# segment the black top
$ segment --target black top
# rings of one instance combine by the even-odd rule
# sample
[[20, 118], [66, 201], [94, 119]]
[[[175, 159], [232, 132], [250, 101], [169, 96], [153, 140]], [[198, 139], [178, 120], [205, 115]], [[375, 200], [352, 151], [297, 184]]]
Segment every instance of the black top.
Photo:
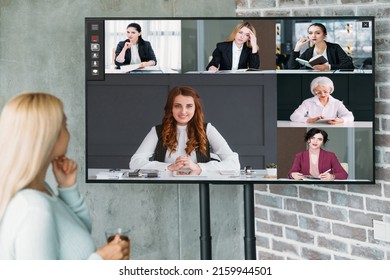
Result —
[[[233, 55], [232, 51], [233, 45], [232, 47], [233, 42], [221, 42], [216, 44], [216, 48], [213, 52], [212, 59], [208, 65], [207, 64], [206, 70], [208, 70], [210, 66], [214, 66], [218, 68], [219, 66], [219, 70], [232, 70], [232, 65]], [[252, 48], [247, 47], [244, 43], [240, 57], [239, 62], [238, 69], [242, 69], [253, 68], [258, 69], [260, 66], [260, 57], [258, 52], [253, 54], [252, 52]]]
[[[333, 43], [325, 42], [327, 46], [327, 56], [328, 62], [331, 66], [331, 70], [348, 69], [354, 69], [354, 65], [351, 57], [346, 54], [340, 45]], [[299, 58], [309, 61], [313, 57], [314, 47], [309, 47], [301, 56], [299, 52], [293, 51], [290, 56], [288, 63], [288, 69], [301, 69], [299, 68], [307, 69], [311, 69], [301, 65], [294, 59]]]
[[[157, 63], [156, 57], [149, 41], [139, 40], [138, 43], [138, 50], [141, 61], [141, 62], [145, 62], [151, 60], [155, 61], [155, 66]], [[125, 55], [125, 61], [122, 63], [116, 62], [116, 58], [122, 50], [126, 42], [130, 42], [129, 38], [127, 40], [119, 42], [116, 49], [115, 54], [115, 63], [117, 66], [126, 65], [130, 64], [131, 60], [131, 48], [127, 48]]]

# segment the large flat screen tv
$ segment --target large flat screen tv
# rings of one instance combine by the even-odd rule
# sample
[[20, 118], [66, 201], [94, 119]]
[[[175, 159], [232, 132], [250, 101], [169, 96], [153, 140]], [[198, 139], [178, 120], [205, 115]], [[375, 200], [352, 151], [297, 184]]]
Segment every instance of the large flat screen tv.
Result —
[[[101, 18], [85, 18], [86, 134], [86, 162], [87, 182], [156, 183], [172, 183], [217, 182], [237, 184], [241, 183], [306, 184], [367, 184], [375, 182], [374, 159], [374, 23], [374, 17], [258, 18]], [[169, 91], [176, 86], [187, 86], [196, 90], [200, 96], [204, 113], [204, 122], [212, 124], [224, 138], [233, 152], [237, 153], [241, 170], [214, 170], [196, 175], [158, 170], [157, 178], [151, 173], [131, 169], [129, 161], [153, 127], [162, 123], [164, 108]], [[256, 33], [242, 36], [255, 36], [259, 63], [240, 66], [242, 55], [247, 49], [233, 46], [236, 34], [235, 28], [247, 22]], [[311, 51], [313, 56], [323, 51], [330, 67], [324, 71], [302, 67], [294, 57], [303, 56]], [[343, 117], [343, 123], [330, 124], [333, 118], [325, 117], [309, 122], [308, 103], [317, 102], [317, 112], [321, 107], [322, 112], [316, 114], [327, 116], [329, 110], [338, 116], [347, 109], [354, 118]], [[319, 150], [320, 155], [309, 151], [311, 145], [304, 139], [314, 128], [326, 132], [328, 140]], [[297, 41], [310, 37], [312, 24], [317, 27], [325, 26], [326, 37], [307, 40], [300, 47], [300, 54], [296, 52]], [[320, 79], [327, 81], [328, 103], [319, 104], [319, 93], [311, 86]], [[332, 180], [318, 180], [318, 174], [336, 172], [340, 165], [349, 176]], [[303, 180], [296, 181], [288, 175], [293, 167], [302, 168]], [[147, 43], [129, 44], [130, 55], [122, 48], [138, 34]], [[316, 42], [325, 39], [327, 49], [316, 48]], [[272, 164], [277, 165], [276, 175], [265, 169]], [[219, 62], [217, 71], [208, 71], [210, 65]], [[326, 164], [332, 164], [328, 171], [321, 170]], [[230, 64], [239, 65], [234, 68], [223, 68]], [[301, 118], [293, 119], [294, 114], [301, 114]], [[339, 62], [340, 58], [351, 63]]]

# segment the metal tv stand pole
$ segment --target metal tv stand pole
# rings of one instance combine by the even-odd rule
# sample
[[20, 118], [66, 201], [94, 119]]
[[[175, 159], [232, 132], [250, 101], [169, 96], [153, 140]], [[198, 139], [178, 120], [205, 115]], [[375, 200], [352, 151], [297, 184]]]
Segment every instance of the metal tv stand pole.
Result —
[[200, 254], [201, 260], [211, 260], [212, 258], [211, 232], [210, 221], [210, 208], [209, 187], [209, 183], [200, 183], [199, 185], [200, 219]]
[[[201, 260], [212, 260], [212, 242], [210, 222], [210, 208], [209, 185], [208, 183], [199, 183], [200, 223], [200, 254]], [[254, 186], [251, 182], [250, 184], [244, 184], [244, 214], [245, 234], [244, 238], [245, 252], [245, 260], [256, 260], [256, 245], [255, 228], [254, 205]]]
[[254, 183], [244, 184], [244, 214], [245, 234], [244, 238], [245, 250], [245, 260], [256, 260], [256, 245], [255, 228], [254, 205]]

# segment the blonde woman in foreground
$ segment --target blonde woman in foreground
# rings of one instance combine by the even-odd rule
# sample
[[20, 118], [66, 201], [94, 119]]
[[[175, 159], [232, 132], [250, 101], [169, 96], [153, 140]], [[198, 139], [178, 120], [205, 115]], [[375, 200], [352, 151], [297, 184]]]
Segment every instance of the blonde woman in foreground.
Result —
[[[39, 259], [43, 260], [56, 259], [129, 259], [129, 242], [120, 240], [119, 235], [110, 243], [96, 250], [90, 233], [91, 225], [87, 206], [76, 185], [77, 171], [77, 164], [66, 156], [69, 137], [62, 102], [55, 96], [43, 93], [23, 93], [10, 100], [3, 109], [0, 118], [0, 152], [2, 160], [0, 162], [0, 259]], [[46, 173], [50, 164], [58, 185], [58, 197], [52, 190], [45, 181]]]

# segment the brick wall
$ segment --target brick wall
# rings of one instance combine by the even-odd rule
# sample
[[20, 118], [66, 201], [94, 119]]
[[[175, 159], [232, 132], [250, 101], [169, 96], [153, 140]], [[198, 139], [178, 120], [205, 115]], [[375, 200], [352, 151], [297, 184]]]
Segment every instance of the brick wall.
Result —
[[255, 190], [255, 203], [257, 250], [257, 259], [390, 259], [390, 243], [374, 239], [372, 220], [378, 220], [390, 223], [390, 5], [389, 0], [236, 0], [236, 16], [376, 16], [375, 34], [376, 38], [375, 59], [376, 64], [375, 75], [375, 156], [376, 176], [377, 180], [375, 185], [256, 185]]

